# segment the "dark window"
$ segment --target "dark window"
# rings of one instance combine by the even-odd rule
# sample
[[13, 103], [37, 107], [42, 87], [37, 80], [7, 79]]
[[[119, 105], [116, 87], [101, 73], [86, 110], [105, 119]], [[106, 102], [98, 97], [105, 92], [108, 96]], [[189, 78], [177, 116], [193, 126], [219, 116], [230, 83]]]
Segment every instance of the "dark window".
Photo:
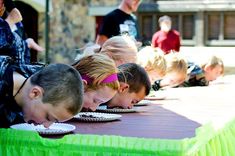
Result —
[[153, 34], [152, 29], [153, 23], [152, 19], [152, 15], [147, 15], [149, 16], [143, 16], [142, 19], [142, 36], [144, 40], [151, 40]]
[[232, 14], [228, 15], [224, 15], [224, 39], [235, 39], [235, 14], [231, 15]]
[[182, 37], [183, 39], [192, 40], [194, 35], [194, 16], [192, 15], [183, 15], [182, 28]]
[[219, 39], [220, 29], [220, 15], [218, 14], [214, 14], [212, 15], [208, 15], [208, 29], [207, 27], [208, 35], [208, 40], [217, 40]]

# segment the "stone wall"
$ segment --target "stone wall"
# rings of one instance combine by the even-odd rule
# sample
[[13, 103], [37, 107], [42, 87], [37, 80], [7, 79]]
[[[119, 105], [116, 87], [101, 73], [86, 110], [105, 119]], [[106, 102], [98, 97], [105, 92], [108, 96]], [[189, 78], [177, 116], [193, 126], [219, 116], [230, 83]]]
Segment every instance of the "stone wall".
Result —
[[82, 48], [86, 42], [94, 40], [95, 30], [95, 17], [88, 16], [88, 12], [89, 0], [52, 0], [52, 6], [53, 10], [50, 14], [50, 50], [49, 52], [50, 62], [58, 62], [69, 63], [74, 60], [77, 53], [77, 49]]

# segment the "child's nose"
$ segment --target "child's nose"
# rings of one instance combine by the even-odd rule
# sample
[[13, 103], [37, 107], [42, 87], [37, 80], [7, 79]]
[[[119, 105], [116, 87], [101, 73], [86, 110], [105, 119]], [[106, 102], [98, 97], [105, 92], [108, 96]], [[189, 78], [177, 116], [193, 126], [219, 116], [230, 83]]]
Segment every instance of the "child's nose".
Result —
[[52, 126], [53, 122], [44, 122], [43, 125], [45, 128], [49, 128], [50, 126], [51, 124]]

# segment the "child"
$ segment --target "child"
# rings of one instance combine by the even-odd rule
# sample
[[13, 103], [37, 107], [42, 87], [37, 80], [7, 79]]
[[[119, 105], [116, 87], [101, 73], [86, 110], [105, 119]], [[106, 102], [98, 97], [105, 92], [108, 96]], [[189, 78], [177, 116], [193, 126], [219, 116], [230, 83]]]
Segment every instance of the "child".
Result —
[[199, 66], [194, 63], [190, 62], [188, 66], [188, 79], [181, 85], [186, 87], [195, 86], [205, 86], [209, 85], [209, 82], [215, 80], [224, 73], [224, 65], [222, 59], [216, 56], [211, 56], [207, 61], [200, 66]]
[[120, 71], [118, 74], [118, 79], [120, 83], [120, 87], [115, 95], [111, 100], [106, 103], [107, 106], [111, 108], [116, 107], [120, 107], [125, 109], [129, 109], [133, 107], [133, 105], [144, 99], [145, 96], [149, 94], [151, 86], [151, 84], [148, 76], [145, 70], [140, 66], [134, 63], [128, 63], [122, 65], [118, 67]]
[[159, 54], [154, 48], [150, 46], [146, 46], [139, 51], [137, 55], [137, 63], [141, 65], [146, 71], [147, 72], [150, 79], [152, 85], [157, 79], [161, 79], [165, 74], [166, 70], [166, 61], [163, 55]]
[[167, 55], [165, 55], [165, 56], [167, 64], [166, 74], [162, 79], [156, 80], [152, 86], [153, 90], [157, 91], [158, 90], [164, 87], [173, 87], [178, 85], [182, 83], [186, 80], [187, 76], [187, 63], [185, 59], [181, 57], [179, 53], [171, 53]]
[[116, 93], [119, 88], [119, 84], [117, 74], [118, 70], [116, 66], [115, 65], [114, 61], [107, 56], [102, 54], [94, 54], [92, 55], [83, 57], [83, 58], [74, 64], [73, 65], [79, 72], [81, 74], [84, 84], [84, 102], [82, 111], [95, 111], [98, 106], [102, 103], [104, 103], [110, 100]]
[[84, 57], [84, 56], [96, 53], [106, 54], [107, 55], [115, 61], [116, 66], [127, 63], [136, 63], [137, 55], [138, 50], [135, 42], [132, 38], [127, 35], [123, 35], [121, 36], [116, 36], [112, 37], [106, 41], [105, 42], [101, 48], [99, 45], [88, 46], [87, 48], [86, 48], [81, 56], [77, 57], [77, 59]]
[[53, 64], [45, 67], [39, 71], [28, 77], [21, 70], [21, 69], [12, 64], [11, 58], [7, 56], [0, 56], [0, 62], [1, 66], [0, 73], [0, 127], [9, 127], [10, 125], [25, 122], [37, 124], [42, 124], [46, 127], [48, 127], [54, 122], [61, 122], [69, 119], [79, 112], [82, 106], [83, 98], [83, 87], [81, 78], [79, 73], [73, 68], [67, 65], [63, 64]]

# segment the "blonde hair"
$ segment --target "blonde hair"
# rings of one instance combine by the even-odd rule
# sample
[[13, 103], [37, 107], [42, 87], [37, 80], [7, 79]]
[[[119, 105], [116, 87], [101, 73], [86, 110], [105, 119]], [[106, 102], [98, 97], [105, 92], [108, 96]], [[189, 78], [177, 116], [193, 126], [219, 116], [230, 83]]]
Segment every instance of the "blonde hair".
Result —
[[156, 70], [160, 72], [161, 74], [165, 75], [166, 70], [167, 66], [166, 61], [163, 55], [157, 52], [156, 49], [150, 46], [146, 46], [139, 51], [137, 55], [137, 63], [141, 65], [147, 71]]
[[221, 75], [224, 74], [224, 64], [221, 58], [220, 58], [216, 56], [211, 56], [207, 61], [201, 64], [202, 69], [203, 69], [207, 66], [211, 67], [213, 70], [216, 66], [220, 65], [218, 66], [222, 66], [220, 67], [222, 68]]
[[186, 79], [187, 75], [187, 61], [178, 53], [171, 53], [167, 55], [165, 55], [165, 57], [167, 62], [167, 66], [166, 73], [174, 72], [181, 73], [182, 73], [182, 77], [183, 75]]
[[84, 56], [84, 57], [74, 64], [73, 65], [79, 72], [82, 76], [85, 75], [92, 79], [92, 82], [88, 84], [86, 89], [95, 90], [101, 88], [99, 87], [107, 86], [115, 90], [118, 90], [119, 88], [119, 82], [118, 80], [112, 81], [114, 82], [104, 83], [102, 82], [104, 79], [113, 74], [118, 73], [118, 69], [115, 64], [113, 60], [107, 56], [102, 54], [94, 54], [92, 55]]
[[118, 61], [122, 61], [124, 63], [136, 63], [137, 55], [138, 50], [135, 42], [130, 36], [126, 35], [121, 35], [123, 36], [116, 36], [112, 37], [105, 41], [100, 50], [99, 53], [102, 53], [107, 55], [111, 58], [116, 62]]
[[87, 45], [83, 48], [84, 50], [82, 54], [78, 54], [75, 60], [78, 60], [86, 56], [91, 55], [97, 53], [99, 53], [107, 55], [112, 59], [113, 59], [117, 66], [118, 65], [119, 65], [127, 63], [136, 63], [137, 59], [137, 55], [138, 49], [135, 40], [130, 37], [131, 36], [126, 35], [122, 35], [120, 36], [116, 36], [112, 37], [105, 41], [101, 48], [101, 46], [100, 45], [96, 44], [91, 45], [89, 44]]

